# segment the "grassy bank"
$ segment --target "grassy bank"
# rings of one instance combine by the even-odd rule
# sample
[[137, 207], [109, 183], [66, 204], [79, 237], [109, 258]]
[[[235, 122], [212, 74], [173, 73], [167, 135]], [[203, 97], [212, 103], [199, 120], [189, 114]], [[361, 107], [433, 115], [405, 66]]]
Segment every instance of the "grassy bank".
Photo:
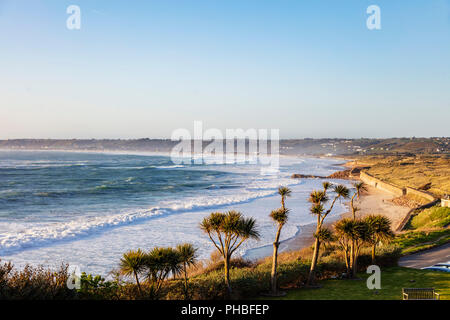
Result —
[[450, 208], [436, 206], [431, 208], [416, 212], [407, 224], [404, 231], [395, 237], [394, 244], [399, 246], [402, 250], [402, 255], [409, 254], [428, 249], [450, 242]]
[[366, 280], [371, 275], [363, 273], [358, 274], [361, 280], [325, 280], [320, 282], [321, 288], [317, 289], [309, 289], [303, 288], [301, 289], [289, 290], [287, 296], [278, 299], [301, 300], [398, 300], [402, 300], [402, 288], [425, 288], [432, 287], [436, 289], [436, 292], [440, 294], [442, 300], [450, 300], [450, 274], [441, 272], [436, 272], [398, 267], [382, 268], [381, 277], [381, 289], [377, 290], [371, 290], [367, 289]]

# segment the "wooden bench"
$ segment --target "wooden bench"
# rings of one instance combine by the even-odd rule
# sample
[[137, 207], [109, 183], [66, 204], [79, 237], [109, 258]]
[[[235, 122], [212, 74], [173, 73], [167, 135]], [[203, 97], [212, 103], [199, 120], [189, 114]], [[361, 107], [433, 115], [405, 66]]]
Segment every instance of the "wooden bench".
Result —
[[403, 288], [402, 290], [403, 300], [439, 300], [440, 296], [439, 294], [435, 292], [434, 288]]

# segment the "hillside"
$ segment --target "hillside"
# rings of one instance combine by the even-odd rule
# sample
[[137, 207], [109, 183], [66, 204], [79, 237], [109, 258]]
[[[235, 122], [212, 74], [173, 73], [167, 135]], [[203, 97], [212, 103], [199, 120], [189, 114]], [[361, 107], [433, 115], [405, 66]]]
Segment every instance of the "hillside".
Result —
[[[344, 155], [348, 156], [357, 155], [396, 155], [433, 154], [450, 154], [450, 138], [445, 137], [443, 138], [401, 138], [379, 139], [308, 139], [285, 139], [280, 141], [280, 153], [287, 155]], [[168, 152], [179, 142], [166, 139], [132, 139], [128, 140], [118, 139], [104, 139], [100, 140], [94, 139], [69, 139], [65, 140], [51, 139], [20, 139], [0, 140], [0, 149], [31, 150], [72, 150], [95, 151], [136, 151], [159, 152]], [[203, 145], [206, 146], [210, 142], [204, 141]]]

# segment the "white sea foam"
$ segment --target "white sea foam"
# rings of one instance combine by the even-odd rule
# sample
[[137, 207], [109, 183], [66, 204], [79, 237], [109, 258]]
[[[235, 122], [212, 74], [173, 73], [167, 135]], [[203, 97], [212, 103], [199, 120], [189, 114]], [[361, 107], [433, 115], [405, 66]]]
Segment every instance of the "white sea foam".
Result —
[[186, 166], [182, 165], [169, 165], [167, 166], [154, 166], [155, 168], [162, 169], [166, 169], [179, 168], [183, 168]]
[[34, 227], [30, 228], [24, 224], [21, 230], [17, 226], [13, 232], [8, 232], [0, 235], [0, 255], [10, 254], [25, 249], [40, 246], [59, 241], [73, 240], [85, 236], [106, 231], [111, 228], [139, 222], [158, 216], [196, 210], [221, 208], [223, 206], [237, 204], [272, 195], [276, 192], [273, 190], [269, 191], [249, 192], [249, 191], [236, 194], [218, 197], [210, 196], [191, 198], [186, 198], [181, 201], [161, 202], [160, 206], [155, 207], [145, 210], [104, 216], [92, 217], [85, 217], [65, 223], [55, 223], [44, 226]]

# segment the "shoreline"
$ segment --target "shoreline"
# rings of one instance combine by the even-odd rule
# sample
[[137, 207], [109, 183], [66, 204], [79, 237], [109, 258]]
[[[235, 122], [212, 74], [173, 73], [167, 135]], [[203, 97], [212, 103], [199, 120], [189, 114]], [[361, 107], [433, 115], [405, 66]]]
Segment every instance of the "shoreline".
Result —
[[[313, 244], [314, 240], [313, 234], [314, 234], [316, 227], [316, 223], [310, 223], [308, 224], [297, 226], [297, 232], [291, 237], [280, 242], [279, 253], [293, 251], [297, 251], [307, 247]], [[269, 244], [259, 247], [253, 248], [246, 250], [242, 257], [243, 258], [257, 261], [258, 260], [264, 259], [272, 255], [273, 245]], [[325, 227], [330, 228], [337, 221], [343, 218], [347, 214], [349, 214], [349, 202], [345, 202], [346, 211], [336, 215], [331, 216], [324, 224]], [[348, 168], [351, 160], [340, 157], [312, 156], [312, 158], [327, 158], [346, 161], [345, 162], [334, 165], [343, 169]], [[302, 178], [305, 179], [316, 179], [325, 180], [328, 178]], [[299, 155], [292, 155], [292, 157], [303, 157]], [[327, 180], [340, 180], [331, 178]], [[348, 179], [352, 181], [356, 179]]]

